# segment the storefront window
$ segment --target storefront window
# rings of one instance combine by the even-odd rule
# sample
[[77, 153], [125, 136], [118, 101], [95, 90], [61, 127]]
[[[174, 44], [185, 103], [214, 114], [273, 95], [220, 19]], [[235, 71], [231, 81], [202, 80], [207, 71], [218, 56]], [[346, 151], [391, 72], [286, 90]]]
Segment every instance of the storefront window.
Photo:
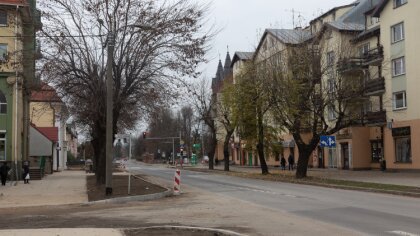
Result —
[[371, 152], [372, 162], [379, 162], [379, 161], [382, 157], [383, 153], [382, 140], [374, 140], [376, 141], [371, 141]]
[[411, 163], [411, 138], [409, 137], [399, 137], [395, 138], [396, 162], [405, 163]]

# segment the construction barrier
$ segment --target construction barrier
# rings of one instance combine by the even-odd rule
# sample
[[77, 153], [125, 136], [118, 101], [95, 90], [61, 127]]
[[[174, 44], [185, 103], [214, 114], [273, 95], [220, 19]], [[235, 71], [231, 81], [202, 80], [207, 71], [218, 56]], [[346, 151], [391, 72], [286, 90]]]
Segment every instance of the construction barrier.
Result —
[[178, 169], [177, 168], [175, 172], [174, 183], [174, 193], [175, 195], [179, 195], [180, 193], [180, 170]]

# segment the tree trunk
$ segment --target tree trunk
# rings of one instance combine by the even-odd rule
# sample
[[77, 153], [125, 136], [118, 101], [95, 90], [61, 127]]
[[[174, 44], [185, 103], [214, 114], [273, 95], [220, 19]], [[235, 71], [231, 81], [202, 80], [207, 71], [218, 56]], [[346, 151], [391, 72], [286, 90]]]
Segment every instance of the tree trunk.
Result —
[[259, 106], [258, 109], [257, 114], [257, 118], [258, 126], [257, 124], [258, 132], [258, 137], [257, 150], [261, 168], [262, 174], [265, 175], [269, 174], [268, 167], [266, 163], [264, 152], [264, 132], [263, 119], [263, 115]]
[[310, 158], [311, 155], [316, 148], [320, 140], [319, 135], [314, 135], [308, 145], [301, 140], [298, 141], [297, 144], [299, 151], [299, 157], [297, 169], [296, 173], [296, 177], [297, 179], [301, 179], [307, 177], [307, 173], [308, 165]]
[[212, 131], [212, 135], [211, 142], [208, 154], [209, 158], [209, 169], [212, 170], [214, 169], [214, 161], [215, 149], [217, 145], [217, 142], [216, 133]]
[[223, 149], [224, 157], [224, 171], [229, 171], [229, 142], [231, 137], [233, 133], [233, 131], [227, 131], [227, 135], [226, 133], [224, 143]]
[[106, 176], [106, 138], [104, 134], [106, 133], [105, 124], [106, 123], [98, 121], [95, 126], [92, 130], [91, 136], [93, 137], [91, 142], [94, 154], [95, 173], [96, 177], [96, 182], [98, 185], [103, 184], [105, 184]]
[[296, 173], [296, 178], [299, 179], [306, 178], [307, 176], [307, 171], [309, 159], [312, 152], [310, 149], [309, 145], [298, 145], [299, 152], [299, 156], [297, 168]]

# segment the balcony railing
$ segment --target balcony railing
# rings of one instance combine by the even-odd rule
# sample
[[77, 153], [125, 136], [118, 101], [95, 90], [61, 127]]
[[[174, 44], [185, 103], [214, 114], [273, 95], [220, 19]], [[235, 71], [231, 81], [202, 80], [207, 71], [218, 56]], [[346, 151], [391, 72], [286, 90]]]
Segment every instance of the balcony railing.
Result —
[[375, 66], [379, 66], [381, 65], [384, 58], [383, 46], [381, 45], [377, 46], [379, 47], [370, 50], [362, 55], [363, 59], [363, 64], [366, 65]]
[[366, 81], [365, 84], [365, 94], [369, 96], [375, 95], [379, 95], [385, 92], [385, 81], [384, 77], [380, 77], [375, 79]]
[[387, 121], [386, 116], [386, 111], [384, 110], [380, 111], [374, 112], [367, 112], [364, 117], [364, 123], [368, 125], [381, 125], [386, 124]]
[[363, 64], [363, 58], [360, 58], [354, 57], [352, 58], [347, 58], [339, 60], [337, 64], [337, 69], [340, 73], [347, 74], [360, 73], [367, 68], [366, 65]]

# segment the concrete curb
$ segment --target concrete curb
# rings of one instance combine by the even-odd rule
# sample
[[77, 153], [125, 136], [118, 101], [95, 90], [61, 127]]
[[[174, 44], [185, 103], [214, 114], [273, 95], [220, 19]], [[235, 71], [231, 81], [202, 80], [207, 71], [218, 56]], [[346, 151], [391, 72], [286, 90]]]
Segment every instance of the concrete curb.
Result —
[[155, 200], [171, 196], [173, 195], [173, 191], [171, 189], [167, 189], [166, 191], [159, 193], [150, 194], [144, 195], [138, 195], [134, 196], [122, 197], [113, 198], [102, 200], [89, 202], [80, 204], [84, 206], [89, 205], [101, 204], [120, 203], [124, 203], [138, 201], [144, 201]]
[[150, 229], [154, 229], [173, 230], [193, 230], [198, 231], [209, 232], [218, 233], [218, 235], [227, 236], [247, 236], [247, 235], [228, 230], [213, 228], [198, 227], [186, 226], [174, 226], [167, 225], [163, 226], [156, 226], [139, 228], [145, 230]]

